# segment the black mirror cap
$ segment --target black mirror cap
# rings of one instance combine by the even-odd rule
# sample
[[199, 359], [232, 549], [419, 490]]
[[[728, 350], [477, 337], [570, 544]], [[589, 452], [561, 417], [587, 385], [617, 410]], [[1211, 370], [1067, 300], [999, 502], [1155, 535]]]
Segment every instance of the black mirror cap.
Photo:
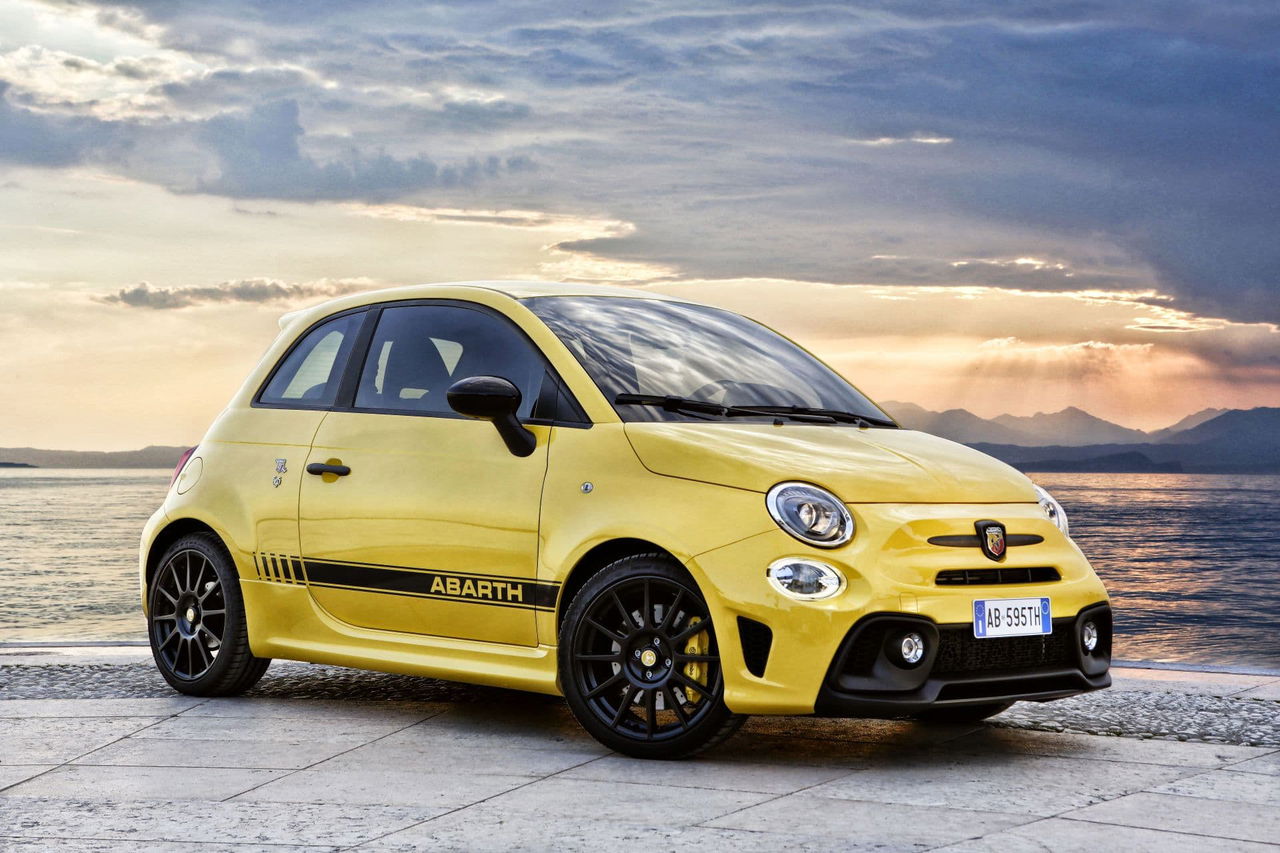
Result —
[[522, 397], [520, 390], [509, 380], [496, 376], [476, 376], [459, 380], [446, 391], [447, 402], [455, 412], [468, 417], [490, 421], [494, 425], [510, 452], [517, 457], [529, 457], [537, 447], [536, 435], [524, 427], [516, 416]]
[[491, 421], [512, 416], [518, 409], [522, 399], [520, 390], [509, 380], [496, 376], [473, 376], [457, 381], [447, 391], [446, 396], [451, 409], [464, 416]]

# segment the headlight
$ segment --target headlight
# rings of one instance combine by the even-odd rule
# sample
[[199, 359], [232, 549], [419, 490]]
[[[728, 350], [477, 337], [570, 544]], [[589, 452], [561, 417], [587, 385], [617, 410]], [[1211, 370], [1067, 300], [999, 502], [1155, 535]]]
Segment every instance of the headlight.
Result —
[[803, 558], [784, 558], [771, 563], [765, 573], [773, 586], [788, 597], [803, 600], [815, 600], [829, 598], [842, 590], [845, 584], [844, 576], [838, 569], [825, 563]]
[[846, 506], [834, 495], [816, 486], [798, 482], [784, 482], [773, 487], [767, 494], [766, 501], [768, 511], [777, 524], [794, 537], [808, 544], [825, 548], [833, 548], [848, 543], [854, 532], [854, 521]]
[[1045, 490], [1039, 486], [1035, 486], [1039, 504], [1047, 516], [1064, 535], [1069, 535], [1069, 523], [1065, 512], [1060, 504]]

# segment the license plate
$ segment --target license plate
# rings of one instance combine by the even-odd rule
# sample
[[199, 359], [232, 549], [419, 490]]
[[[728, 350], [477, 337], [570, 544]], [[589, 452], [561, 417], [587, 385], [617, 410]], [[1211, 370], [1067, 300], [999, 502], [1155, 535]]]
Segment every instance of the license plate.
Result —
[[973, 601], [973, 629], [975, 638], [983, 638], [1050, 634], [1052, 630], [1050, 599], [1046, 597], [1013, 599], [986, 599]]

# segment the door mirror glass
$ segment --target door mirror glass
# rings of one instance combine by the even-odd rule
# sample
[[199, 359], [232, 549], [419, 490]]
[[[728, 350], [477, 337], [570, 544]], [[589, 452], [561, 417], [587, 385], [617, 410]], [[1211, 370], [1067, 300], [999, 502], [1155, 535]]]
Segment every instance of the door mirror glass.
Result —
[[457, 413], [468, 417], [491, 421], [497, 429], [512, 454], [521, 457], [530, 455], [536, 447], [536, 436], [521, 424], [516, 414], [521, 405], [522, 397], [520, 390], [509, 380], [496, 376], [474, 376], [460, 380], [449, 387], [446, 395], [449, 406]]

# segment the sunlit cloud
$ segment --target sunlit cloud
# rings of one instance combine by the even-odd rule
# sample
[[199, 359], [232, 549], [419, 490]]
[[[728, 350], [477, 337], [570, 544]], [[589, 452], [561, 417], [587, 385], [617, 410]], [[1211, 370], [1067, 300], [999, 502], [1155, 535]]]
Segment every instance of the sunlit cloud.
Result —
[[199, 63], [171, 54], [117, 57], [105, 62], [35, 45], [27, 45], [0, 55], [0, 78], [9, 84], [8, 97], [27, 106], [47, 111], [85, 114], [108, 120], [128, 118], [156, 118], [164, 116], [170, 105], [158, 86], [199, 73]]
[[945, 145], [952, 143], [954, 139], [946, 136], [921, 134], [905, 137], [896, 137], [886, 136], [871, 138], [850, 138], [844, 141], [854, 145], [876, 148], [894, 146], [904, 144]]
[[1004, 268], [1013, 267], [1021, 267], [1037, 270], [1048, 269], [1064, 271], [1069, 278], [1072, 274], [1067, 264], [1062, 262], [1054, 262], [1032, 257], [1018, 257], [1009, 259], [995, 258], [970, 258], [951, 261], [950, 265], [954, 268], [961, 268], [974, 265], [981, 265]]
[[225, 282], [209, 286], [162, 287], [154, 288], [147, 282], [128, 288], [123, 288], [99, 298], [105, 303], [138, 308], [173, 309], [211, 303], [295, 303], [305, 300], [313, 301], [375, 288], [377, 283], [367, 278], [348, 280], [293, 283], [260, 278]]
[[455, 223], [465, 225], [492, 226], [572, 233], [575, 239], [593, 239], [625, 236], [635, 232], [635, 224], [615, 219], [603, 219], [531, 210], [509, 209], [493, 210], [453, 208], [432, 208], [390, 203], [384, 204], [353, 204], [342, 205], [353, 215], [404, 222], [433, 223]]
[[673, 267], [643, 262], [612, 259], [575, 251], [568, 251], [555, 247], [548, 247], [552, 258], [539, 264], [535, 278], [554, 281], [587, 282], [617, 284], [637, 284], [677, 277], [677, 270]]

